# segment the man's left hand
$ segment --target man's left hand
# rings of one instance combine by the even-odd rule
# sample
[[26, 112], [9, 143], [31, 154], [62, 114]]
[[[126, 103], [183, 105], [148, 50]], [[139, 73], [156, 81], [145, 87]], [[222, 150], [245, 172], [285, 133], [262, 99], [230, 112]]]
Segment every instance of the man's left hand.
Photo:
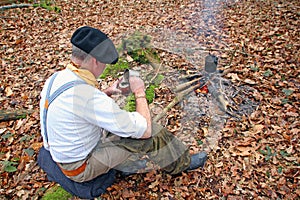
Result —
[[118, 87], [118, 85], [120, 81], [120, 79], [119, 79], [116, 81], [109, 87], [102, 92], [106, 93], [109, 97], [110, 96], [114, 94], [121, 94], [122, 92]]

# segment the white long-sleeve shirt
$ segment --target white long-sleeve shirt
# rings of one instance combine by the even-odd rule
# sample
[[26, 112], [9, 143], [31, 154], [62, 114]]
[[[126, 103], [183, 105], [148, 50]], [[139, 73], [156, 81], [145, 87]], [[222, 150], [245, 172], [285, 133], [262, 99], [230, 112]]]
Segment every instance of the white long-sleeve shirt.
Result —
[[[54, 100], [48, 109], [47, 120], [47, 127], [48, 143], [45, 139], [43, 119], [43, 113], [47, 88], [49, 84], [49, 78], [45, 84], [44, 88], [41, 93], [40, 110], [41, 132], [44, 139], [44, 145], [46, 149], [50, 150], [53, 160], [60, 163], [70, 163], [84, 159], [92, 150], [100, 140], [103, 129], [122, 137], [126, 137], [141, 138], [147, 127], [147, 123], [145, 118], [137, 112], [127, 112], [123, 110], [109, 97], [104, 93], [92, 86], [87, 84], [79, 84], [65, 91]], [[50, 95], [65, 83], [75, 80], [82, 80], [68, 68], [59, 72], [53, 83], [50, 93]]]

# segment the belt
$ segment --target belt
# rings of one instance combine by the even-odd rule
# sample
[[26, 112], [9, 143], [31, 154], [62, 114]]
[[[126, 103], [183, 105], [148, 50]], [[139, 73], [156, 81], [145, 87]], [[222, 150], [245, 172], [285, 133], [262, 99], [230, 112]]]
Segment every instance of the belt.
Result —
[[58, 165], [63, 173], [64, 174], [67, 176], [76, 176], [83, 172], [85, 169], [87, 164], [85, 161], [81, 166], [73, 170], [68, 170], [64, 169], [61, 167], [60, 167], [59, 163]]

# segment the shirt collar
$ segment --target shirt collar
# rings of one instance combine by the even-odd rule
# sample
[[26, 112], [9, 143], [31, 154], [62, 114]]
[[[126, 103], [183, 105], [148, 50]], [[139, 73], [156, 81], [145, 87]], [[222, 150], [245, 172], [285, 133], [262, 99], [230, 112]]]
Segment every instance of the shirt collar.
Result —
[[86, 82], [90, 85], [94, 87], [97, 87], [98, 85], [98, 83], [95, 77], [89, 70], [85, 69], [80, 69], [79, 66], [72, 62], [68, 64], [66, 68], [71, 70], [71, 71], [77, 75]]

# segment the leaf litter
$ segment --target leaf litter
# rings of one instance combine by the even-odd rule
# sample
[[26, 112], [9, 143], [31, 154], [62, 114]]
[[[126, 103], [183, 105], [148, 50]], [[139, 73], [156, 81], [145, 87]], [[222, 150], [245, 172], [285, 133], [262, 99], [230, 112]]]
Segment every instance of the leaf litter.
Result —
[[166, 78], [160, 88], [156, 89], [156, 97], [152, 106], [152, 111], [159, 112], [160, 108], [166, 106], [176, 95], [173, 90], [177, 84], [179, 75], [203, 69], [205, 55], [211, 53], [219, 57], [219, 67], [224, 72], [220, 79], [225, 80], [223, 91], [228, 97], [229, 104], [237, 108], [238, 118], [226, 115], [222, 113], [214, 114], [218, 109], [212, 109], [210, 94], [192, 93], [177, 105], [172, 108], [160, 122], [191, 147], [191, 153], [199, 151], [204, 148], [210, 132], [212, 118], [216, 116], [217, 134], [212, 136], [214, 147], [204, 168], [172, 177], [160, 171], [154, 171], [120, 179], [101, 196], [102, 199], [217, 199], [221, 198], [234, 199], [298, 199], [300, 194], [299, 183], [299, 68], [299, 2], [294, 0], [284, 1], [271, 0], [265, 1], [206, 1], [112, 1], [86, 2], [66, 1], [55, 2], [57, 6], [63, 8], [59, 14], [40, 8], [26, 8], [1, 11], [1, 70], [0, 89], [1, 109], [9, 110], [30, 109], [36, 111], [25, 119], [0, 123], [1, 137], [1, 178], [0, 199], [38, 199], [46, 189], [53, 186], [41, 169], [36, 164], [36, 155], [42, 143], [40, 133], [38, 110], [39, 93], [45, 80], [55, 71], [63, 69], [70, 56], [69, 38], [77, 27], [87, 24], [104, 30], [117, 43], [121, 37], [138, 29], [153, 37], [153, 45], [159, 53]]

